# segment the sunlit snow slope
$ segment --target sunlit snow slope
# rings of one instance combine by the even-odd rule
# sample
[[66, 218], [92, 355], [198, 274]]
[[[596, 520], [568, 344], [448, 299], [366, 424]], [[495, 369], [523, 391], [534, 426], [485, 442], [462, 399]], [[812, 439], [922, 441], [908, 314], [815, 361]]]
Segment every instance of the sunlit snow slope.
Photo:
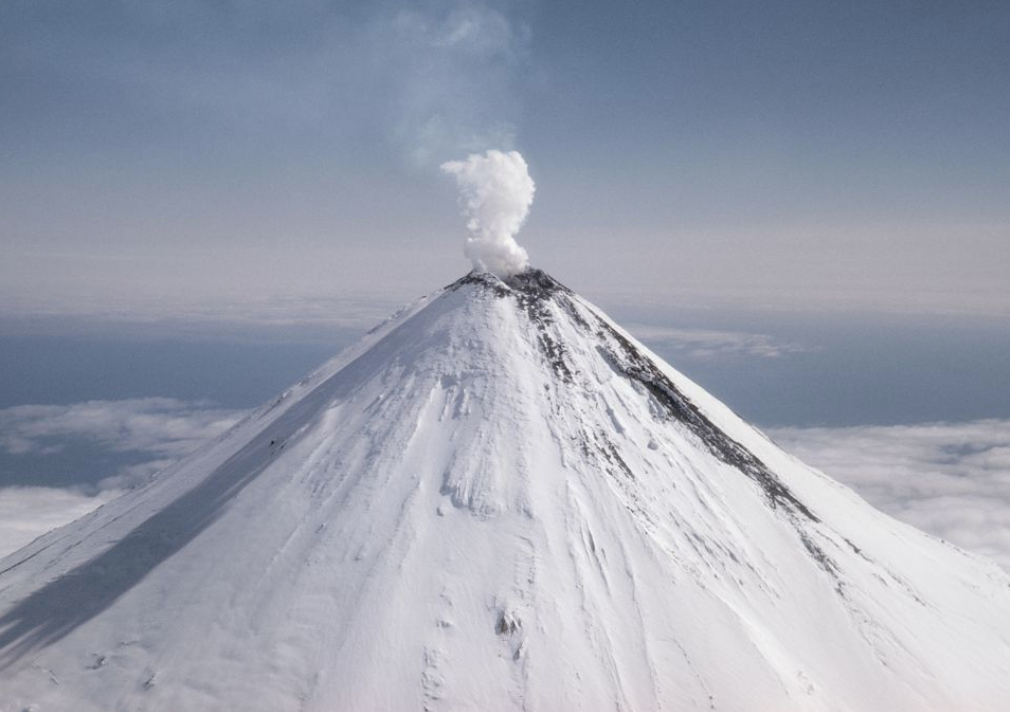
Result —
[[838, 484], [789, 456], [575, 295], [539, 271], [506, 280], [474, 273], [391, 319], [355, 347], [144, 487], [0, 560], [0, 710], [312, 711], [421, 710], [669, 710], [923, 712], [1005, 711], [1010, 703], [1010, 578], [994, 565], [890, 519]]

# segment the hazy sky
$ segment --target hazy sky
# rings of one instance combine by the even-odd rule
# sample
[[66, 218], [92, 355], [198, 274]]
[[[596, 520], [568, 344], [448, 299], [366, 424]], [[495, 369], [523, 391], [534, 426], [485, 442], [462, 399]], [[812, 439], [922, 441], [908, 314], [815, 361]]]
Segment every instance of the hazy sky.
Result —
[[439, 163], [487, 148], [519, 149], [538, 185], [529, 221], [518, 237], [534, 261], [595, 299], [671, 299], [797, 308], [1010, 312], [1010, 3], [977, 1], [605, 2], [264, 2], [6, 0], [0, 7], [0, 299], [4, 312], [225, 312], [289, 297], [292, 305], [354, 293], [409, 297], [435, 288], [465, 272], [464, 231], [451, 180], [438, 172]]
[[[0, 517], [0, 554], [91, 507], [186, 451], [405, 301], [450, 282], [469, 269], [455, 187], [438, 165], [489, 148], [521, 150], [537, 186], [529, 221], [517, 237], [534, 262], [594, 300], [749, 419], [781, 427], [771, 434], [893, 515], [1010, 564], [1010, 388], [1005, 367], [1010, 296], [1010, 1], [846, 0], [643, 2], [432, 2], [4, 0], [0, 5], [0, 366]], [[125, 316], [140, 334], [126, 338], [124, 322], [78, 316]]]

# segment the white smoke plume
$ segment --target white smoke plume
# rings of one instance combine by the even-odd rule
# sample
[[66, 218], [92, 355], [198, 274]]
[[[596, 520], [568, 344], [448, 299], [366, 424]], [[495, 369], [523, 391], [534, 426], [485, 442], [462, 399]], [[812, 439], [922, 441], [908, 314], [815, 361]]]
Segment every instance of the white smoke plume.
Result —
[[466, 160], [445, 162], [441, 167], [443, 171], [455, 177], [458, 186], [462, 211], [467, 220], [468, 236], [465, 243], [465, 253], [477, 271], [487, 271], [503, 278], [524, 271], [528, 265], [528, 254], [514, 239], [525, 220], [534, 197], [535, 185], [528, 172], [528, 167], [520, 152], [489, 150], [484, 154], [470, 154]]

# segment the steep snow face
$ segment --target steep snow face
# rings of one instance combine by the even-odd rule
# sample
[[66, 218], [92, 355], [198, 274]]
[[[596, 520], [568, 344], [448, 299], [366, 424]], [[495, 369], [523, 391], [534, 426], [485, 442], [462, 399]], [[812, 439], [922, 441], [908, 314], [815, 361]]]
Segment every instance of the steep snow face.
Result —
[[530, 271], [503, 281], [486, 273], [470, 275], [388, 321], [354, 347], [140, 490], [129, 494], [0, 561], [0, 710], [482, 710], [799, 710], [906, 711], [1003, 710], [1010, 695], [1010, 579], [1000, 568], [883, 516], [839, 484], [796, 461], [622, 331], [596, 309], [541, 272]]

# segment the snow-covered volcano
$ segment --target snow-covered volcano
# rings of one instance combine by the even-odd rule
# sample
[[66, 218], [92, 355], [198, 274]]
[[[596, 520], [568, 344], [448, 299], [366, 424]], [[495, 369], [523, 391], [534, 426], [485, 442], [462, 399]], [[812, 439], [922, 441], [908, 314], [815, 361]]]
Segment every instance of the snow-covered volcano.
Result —
[[795, 460], [629, 336], [595, 308], [540, 271], [505, 279], [475, 272], [395, 316], [351, 349], [152, 482], [0, 561], [0, 710], [263, 710], [538, 710], [929, 711], [1006, 710], [1010, 694], [1010, 577], [994, 565], [890, 519], [829, 478]]

